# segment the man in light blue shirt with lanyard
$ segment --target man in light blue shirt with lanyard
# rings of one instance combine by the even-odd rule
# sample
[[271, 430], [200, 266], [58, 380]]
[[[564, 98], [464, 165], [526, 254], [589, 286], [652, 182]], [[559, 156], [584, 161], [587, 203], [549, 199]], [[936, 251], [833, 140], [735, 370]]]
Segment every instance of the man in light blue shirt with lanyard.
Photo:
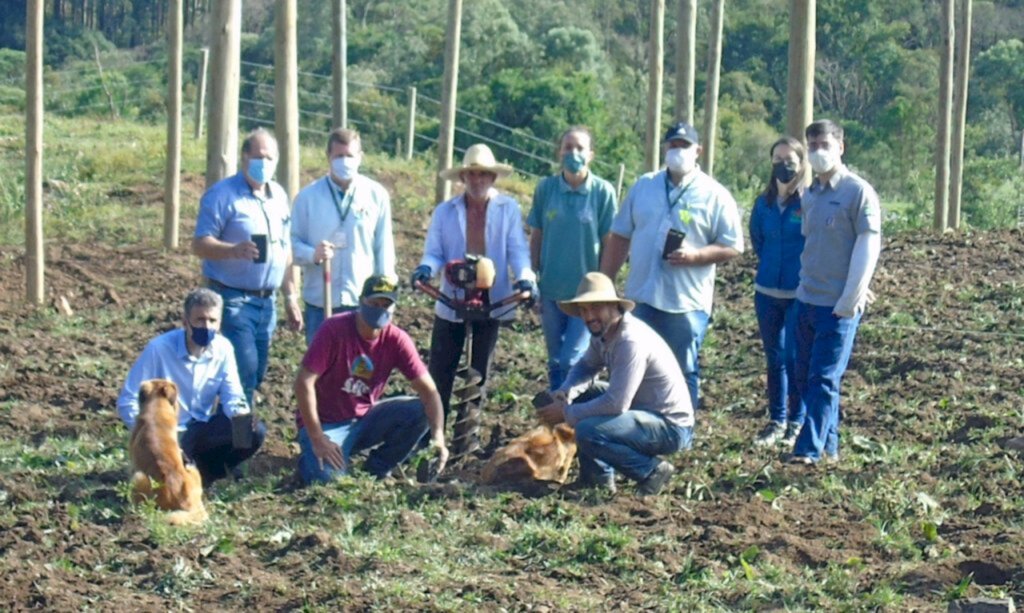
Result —
[[283, 187], [272, 179], [278, 158], [277, 141], [267, 130], [257, 129], [248, 135], [242, 146], [241, 171], [216, 183], [202, 196], [192, 247], [194, 254], [203, 259], [202, 270], [210, 287], [224, 298], [223, 333], [234, 347], [240, 377], [249, 405], [266, 372], [270, 342], [276, 325], [276, 290], [280, 287], [284, 290], [289, 327], [296, 332], [302, 328], [302, 316], [291, 268], [290, 215], [288, 198]]
[[736, 258], [744, 249], [743, 233], [737, 205], [728, 190], [699, 169], [696, 161], [701, 150], [697, 131], [689, 123], [679, 122], [669, 128], [664, 138], [666, 169], [643, 175], [630, 190], [613, 222], [600, 269], [613, 280], [629, 254], [630, 264], [624, 295], [638, 304], [633, 313], [660, 334], [672, 349], [684, 373], [694, 409], [698, 407], [700, 373], [698, 355], [708, 324], [712, 308], [716, 264]]
[[253, 428], [251, 444], [240, 447], [234, 446], [231, 419], [251, 413], [239, 379], [232, 344], [218, 333], [223, 303], [222, 297], [211, 290], [203, 288], [191, 291], [185, 299], [182, 328], [163, 333], [150, 341], [131, 369], [118, 397], [118, 413], [128, 428], [132, 430], [139, 412], [138, 394], [142, 383], [152, 379], [168, 379], [178, 386], [179, 418], [179, 438], [183, 453], [195, 463], [202, 476], [204, 485], [225, 476], [257, 451], [264, 441], [266, 430], [262, 423]]
[[305, 304], [304, 316], [307, 344], [311, 342], [324, 317], [324, 279], [321, 267], [328, 258], [331, 264], [331, 294], [332, 314], [357, 309], [362, 283], [372, 275], [395, 277], [395, 256], [392, 231], [390, 196], [382, 185], [358, 172], [363, 156], [360, 135], [354, 130], [338, 128], [330, 133], [327, 144], [329, 174], [306, 186], [296, 198], [292, 216], [291, 236], [295, 263], [301, 266], [303, 273], [302, 297]]

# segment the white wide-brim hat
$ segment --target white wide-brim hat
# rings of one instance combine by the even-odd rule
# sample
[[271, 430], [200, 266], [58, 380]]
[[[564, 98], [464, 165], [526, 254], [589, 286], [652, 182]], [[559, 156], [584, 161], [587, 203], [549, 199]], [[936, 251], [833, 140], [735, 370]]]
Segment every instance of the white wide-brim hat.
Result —
[[571, 316], [579, 317], [579, 308], [580, 304], [597, 303], [618, 303], [626, 312], [631, 310], [636, 306], [633, 301], [618, 297], [612, 280], [601, 272], [590, 272], [585, 275], [579, 284], [575, 298], [557, 303], [562, 311]]
[[513, 168], [508, 165], [498, 163], [491, 149], [485, 144], [476, 144], [469, 147], [465, 152], [462, 165], [458, 167], [449, 168], [438, 172], [441, 178], [450, 181], [461, 181], [460, 174], [465, 171], [474, 170], [490, 172], [495, 174], [497, 178], [505, 177], [513, 173]]

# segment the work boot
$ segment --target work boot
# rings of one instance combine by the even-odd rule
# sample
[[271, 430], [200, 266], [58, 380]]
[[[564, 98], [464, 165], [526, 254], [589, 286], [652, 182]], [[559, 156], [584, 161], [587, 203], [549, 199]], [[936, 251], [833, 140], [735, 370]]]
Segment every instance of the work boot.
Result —
[[784, 422], [770, 421], [761, 431], [754, 440], [754, 446], [771, 446], [784, 439], [787, 432], [787, 428]]
[[674, 466], [670, 463], [663, 460], [656, 467], [647, 478], [638, 483], [636, 490], [637, 494], [642, 496], [659, 494], [670, 479], [675, 470]]

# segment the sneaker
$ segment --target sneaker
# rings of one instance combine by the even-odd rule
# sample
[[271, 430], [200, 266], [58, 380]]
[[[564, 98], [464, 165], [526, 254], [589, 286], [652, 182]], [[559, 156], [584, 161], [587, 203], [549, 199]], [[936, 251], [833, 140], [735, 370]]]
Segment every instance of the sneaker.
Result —
[[791, 421], [787, 423], [784, 436], [782, 437], [781, 442], [788, 447], [792, 448], [795, 444], [800, 432], [802, 428], [802, 424], [798, 422], [793, 422]]
[[646, 479], [638, 483], [636, 490], [637, 494], [642, 496], [658, 494], [669, 481], [675, 470], [673, 465], [665, 461], [661, 461]]
[[780, 460], [784, 463], [792, 465], [812, 466], [816, 465], [816, 461], [809, 457], [804, 455], [797, 455], [793, 453], [785, 453], [780, 456]]
[[786, 425], [781, 422], [770, 421], [761, 431], [753, 441], [756, 446], [771, 446], [783, 439], [787, 431]]

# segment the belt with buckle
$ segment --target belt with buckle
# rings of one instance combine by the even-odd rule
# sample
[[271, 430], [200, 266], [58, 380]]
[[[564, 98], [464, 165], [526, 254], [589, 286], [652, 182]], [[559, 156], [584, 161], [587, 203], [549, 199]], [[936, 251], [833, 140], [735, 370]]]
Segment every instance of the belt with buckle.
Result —
[[272, 297], [276, 290], [272, 289], [254, 290], [250, 290], [231, 287], [213, 279], [208, 279], [208, 287], [220, 292], [225, 290], [237, 292], [247, 295], [260, 298], [265, 298]]

